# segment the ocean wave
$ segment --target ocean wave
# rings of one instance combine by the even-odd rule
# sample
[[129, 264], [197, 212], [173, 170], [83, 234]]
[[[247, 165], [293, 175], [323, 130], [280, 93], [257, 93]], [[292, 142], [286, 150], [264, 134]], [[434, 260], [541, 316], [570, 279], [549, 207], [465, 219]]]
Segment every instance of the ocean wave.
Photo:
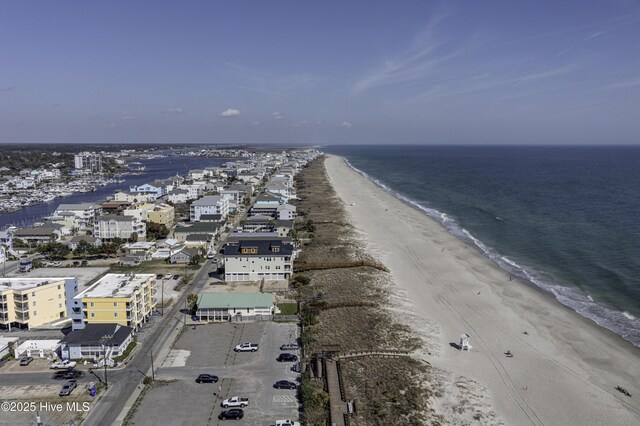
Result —
[[479, 248], [487, 257], [508, 273], [520, 278], [553, 295], [559, 302], [585, 317], [590, 319], [599, 325], [621, 336], [636, 346], [640, 347], [640, 321], [627, 312], [618, 311], [599, 304], [589, 295], [577, 289], [561, 285], [544, 278], [532, 268], [521, 265], [494, 249], [475, 237], [467, 230], [463, 228], [453, 219], [445, 213], [423, 205], [407, 196], [394, 190], [378, 179], [353, 166], [349, 160], [345, 158], [347, 165], [352, 169], [388, 193], [412, 206], [437, 221], [456, 237]]

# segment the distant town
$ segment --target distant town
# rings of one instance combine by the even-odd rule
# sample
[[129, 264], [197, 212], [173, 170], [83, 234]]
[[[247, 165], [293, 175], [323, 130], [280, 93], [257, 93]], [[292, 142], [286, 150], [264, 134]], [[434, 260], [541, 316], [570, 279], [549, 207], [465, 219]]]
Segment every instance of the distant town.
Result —
[[[65, 421], [94, 423], [86, 415], [107, 417], [128, 416], [140, 382], [152, 383], [154, 375], [154, 357], [162, 357], [164, 366], [180, 366], [182, 350], [172, 349], [182, 329], [209, 323], [246, 324], [245, 335], [226, 336], [231, 353], [275, 351], [288, 366], [285, 374], [277, 373], [269, 387], [298, 389], [299, 318], [295, 293], [290, 291], [293, 262], [302, 247], [294, 225], [297, 218], [295, 176], [321, 153], [313, 149], [291, 149], [275, 152], [240, 149], [190, 149], [171, 155], [234, 158], [219, 165], [191, 170], [185, 175], [171, 175], [119, 190], [99, 202], [59, 203], [52, 214], [27, 226], [10, 226], [0, 232], [0, 376], [12, 378], [8, 384], [40, 386], [39, 398], [48, 403], [58, 395], [92, 407], [90, 413], [65, 410]], [[156, 152], [135, 154], [127, 149], [109, 152], [75, 152], [73, 168], [62, 169], [62, 164], [53, 163], [13, 173], [6, 167], [1, 168], [2, 211], [10, 211], [77, 192], [89, 192], [116, 179], [124, 173], [145, 173], [138, 160], [166, 155]], [[298, 418], [296, 392], [277, 414], [281, 417]], [[229, 328], [211, 328], [199, 344], [223, 338]], [[224, 407], [244, 407], [250, 403], [242, 396], [225, 400]], [[190, 381], [217, 383], [218, 377], [202, 373]], [[113, 398], [99, 399], [111, 386], [118, 389]], [[127, 374], [141, 370], [144, 374], [133, 381]], [[51, 374], [61, 384], [51, 386]], [[219, 415], [234, 416], [233, 408]], [[271, 333], [268, 341], [260, 338], [263, 333]]]

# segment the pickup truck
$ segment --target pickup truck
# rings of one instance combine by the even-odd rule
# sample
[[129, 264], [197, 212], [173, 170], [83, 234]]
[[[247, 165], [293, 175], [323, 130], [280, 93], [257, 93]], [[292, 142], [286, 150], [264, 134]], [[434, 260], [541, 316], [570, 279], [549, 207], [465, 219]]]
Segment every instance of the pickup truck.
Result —
[[228, 399], [223, 400], [221, 406], [225, 408], [234, 407], [239, 407], [243, 408], [249, 405], [249, 398], [244, 398], [236, 396], [235, 396]]
[[78, 364], [74, 361], [61, 360], [54, 362], [50, 367], [50, 369], [71, 369], [73, 368]]
[[234, 349], [235, 352], [246, 352], [251, 351], [249, 352], [254, 352], [258, 350], [258, 344], [256, 344], [245, 342], [247, 343], [242, 343], [236, 346]]

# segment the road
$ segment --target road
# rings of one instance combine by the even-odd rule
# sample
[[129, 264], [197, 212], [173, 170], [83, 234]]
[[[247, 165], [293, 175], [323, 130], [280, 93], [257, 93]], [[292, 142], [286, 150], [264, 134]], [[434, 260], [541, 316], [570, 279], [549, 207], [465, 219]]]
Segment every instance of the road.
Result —
[[184, 291], [173, 307], [169, 310], [145, 343], [141, 345], [137, 353], [125, 369], [111, 371], [108, 375], [109, 388], [98, 403], [90, 412], [83, 424], [90, 425], [101, 425], [112, 426], [124, 408], [129, 397], [141, 383], [151, 366], [151, 351], [156, 354], [160, 353], [161, 348], [166, 344], [169, 337], [173, 330], [182, 326], [183, 315], [180, 311], [184, 306], [188, 294], [195, 293], [208, 281], [211, 264], [208, 260], [199, 271], [190, 284]]

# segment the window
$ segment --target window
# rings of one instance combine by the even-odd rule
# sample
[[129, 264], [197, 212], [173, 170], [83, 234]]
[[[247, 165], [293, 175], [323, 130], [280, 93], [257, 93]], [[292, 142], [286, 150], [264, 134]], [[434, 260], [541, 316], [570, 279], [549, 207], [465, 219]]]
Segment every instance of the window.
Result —
[[95, 313], [93, 311], [91, 314], [91, 317], [95, 317]]
[[61, 299], [62, 297], [62, 295], [60, 294], [58, 294], [58, 298]]
[[36, 306], [36, 301], [33, 301], [33, 306]]
[[61, 289], [61, 285], [58, 285], [57, 288], [59, 291]]
[[37, 311], [34, 311], [33, 314], [33, 316], [37, 316]]
[[60, 302], [59, 304], [59, 308], [62, 308], [62, 304]]
[[35, 292], [32, 292], [32, 296], [35, 296]]
[[114, 307], [117, 307], [119, 305], [117, 304], [119, 303], [115, 302], [113, 303]]
[[118, 317], [118, 312], [114, 312], [114, 317]]
[[94, 302], [90, 302], [90, 307], [94, 307]]

